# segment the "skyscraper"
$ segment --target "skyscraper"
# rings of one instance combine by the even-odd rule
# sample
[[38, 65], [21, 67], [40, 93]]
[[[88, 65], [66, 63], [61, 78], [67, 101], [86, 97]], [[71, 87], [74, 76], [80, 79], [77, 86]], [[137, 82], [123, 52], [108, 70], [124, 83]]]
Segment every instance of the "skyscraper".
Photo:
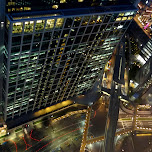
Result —
[[[76, 1], [69, 1], [63, 0], [51, 2], [46, 0], [42, 0], [39, 4], [38, 1], [31, 0], [30, 2], [25, 0], [26, 1], [7, 1], [5, 14], [2, 9], [1, 25], [1, 29], [4, 34], [1, 44], [1, 67], [2, 71], [1, 78], [1, 91], [0, 99], [2, 111], [5, 120], [19, 116], [22, 114], [52, 105], [62, 101], [84, 93], [91, 89], [97, 78], [102, 76], [103, 71], [105, 64], [112, 54], [114, 49], [122, 37], [129, 25], [135, 13], [136, 9], [132, 4], [127, 1], [97, 1], [93, 2], [80, 0]], [[5, 25], [4, 22], [4, 14], [5, 16]]]

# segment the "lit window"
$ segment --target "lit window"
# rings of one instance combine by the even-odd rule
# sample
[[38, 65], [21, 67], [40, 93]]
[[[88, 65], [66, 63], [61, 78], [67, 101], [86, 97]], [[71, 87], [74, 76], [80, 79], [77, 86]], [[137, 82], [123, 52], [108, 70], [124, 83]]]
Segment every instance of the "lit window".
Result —
[[119, 16], [124, 16], [124, 13], [119, 13]]
[[56, 22], [56, 26], [57, 28], [61, 28], [63, 24], [64, 20], [63, 18], [58, 18]]
[[130, 15], [133, 15], [134, 13], [135, 12], [130, 12]]
[[54, 9], [58, 9], [58, 5], [53, 5], [52, 8]]
[[16, 8], [16, 11], [22, 11], [23, 10], [22, 6], [21, 8]]
[[60, 0], [60, 3], [66, 3], [66, 0]]
[[94, 24], [98, 18], [97, 16], [93, 15], [91, 19], [89, 24]]
[[125, 16], [129, 16], [130, 14], [130, 12], [126, 12], [125, 15]]
[[97, 19], [97, 23], [102, 22], [101, 16], [98, 16]]
[[15, 11], [15, 8], [12, 8], [12, 11]]
[[8, 12], [11, 12], [11, 9], [8, 9]]
[[119, 17], [115, 20], [117, 21], [121, 21], [121, 17]]
[[120, 25], [116, 28], [119, 29], [123, 28], [123, 25]]
[[49, 19], [47, 20], [46, 29], [52, 29], [54, 26], [55, 19]]
[[122, 20], [122, 21], [127, 20], [127, 17], [123, 17]]
[[43, 20], [37, 20], [36, 22], [35, 31], [42, 31], [44, 29], [44, 25], [45, 21]]
[[132, 16], [130, 16], [129, 15], [128, 20], [130, 20], [134, 17]]
[[81, 17], [75, 17], [75, 21], [81, 21]]
[[29, 22], [25, 22], [24, 32], [30, 33], [28, 32], [33, 32], [34, 22], [35, 21], [31, 21]]
[[85, 16], [83, 20], [82, 25], [87, 25], [88, 22], [90, 18], [90, 16]]
[[15, 2], [8, 2], [8, 6], [15, 6]]
[[64, 34], [64, 37], [67, 37], [68, 35], [69, 34]]
[[24, 7], [25, 12], [26, 11], [31, 10], [31, 7]]
[[22, 29], [23, 23], [19, 22], [15, 22], [17, 23], [13, 23], [13, 28], [12, 33], [21, 33], [22, 31]]
[[6, 23], [7, 30], [9, 28], [10, 22], [7, 18]]
[[78, 2], [83, 2], [85, 0], [78, 0]]

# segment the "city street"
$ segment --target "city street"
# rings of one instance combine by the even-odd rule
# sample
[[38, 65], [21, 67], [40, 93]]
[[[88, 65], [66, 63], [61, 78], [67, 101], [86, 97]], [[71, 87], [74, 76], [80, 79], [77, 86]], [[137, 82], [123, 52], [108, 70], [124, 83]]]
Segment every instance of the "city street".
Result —
[[119, 148], [118, 150], [117, 148], [117, 152], [123, 152], [121, 151], [128, 152], [151, 152], [152, 150], [152, 138], [151, 134], [144, 133], [146, 134], [139, 133], [135, 135], [135, 133], [131, 133], [133, 134], [130, 134], [124, 138], [121, 142], [121, 144]]
[[107, 116], [107, 111], [105, 107], [105, 105], [102, 100], [97, 104], [100, 104], [96, 107], [95, 105], [93, 108], [94, 112], [95, 110], [95, 114], [94, 118], [93, 115], [91, 121], [90, 119], [90, 124], [94, 125], [93, 126], [89, 128], [90, 137], [91, 136], [95, 137], [102, 136], [103, 136], [105, 131], [106, 120]]
[[10, 151], [13, 152], [19, 152], [24, 151], [31, 152], [35, 151], [36, 152], [41, 151], [45, 152], [44, 151], [48, 152], [49, 151], [68, 151], [65, 149], [75, 149], [77, 152], [80, 147], [82, 137], [81, 137], [83, 129], [84, 124], [85, 114], [76, 114], [74, 115], [56, 122], [48, 126], [43, 126], [42, 124], [38, 124], [35, 128], [30, 128], [32, 127], [27, 128], [28, 132], [28, 134], [25, 134], [19, 137], [19, 136], [12, 140], [9, 140], [2, 145], [6, 145], [2, 147], [9, 147]]
[[[35, 125], [34, 128], [30, 126], [27, 129], [27, 134], [20, 133], [20, 132], [16, 134], [16, 138], [11, 138], [11, 134], [9, 140], [3, 142], [2, 147], [6, 152], [25, 152], [23, 151], [30, 152], [67, 152], [79, 152], [82, 139], [82, 135], [85, 122], [85, 113], [78, 113], [73, 115], [69, 115], [69, 117], [63, 118], [51, 123], [51, 120], [45, 123], [49, 125], [44, 125], [44, 123], [40, 123]], [[104, 138], [105, 127], [107, 114], [107, 103], [105, 103], [105, 98], [102, 96], [98, 102], [92, 107], [91, 116], [87, 137], [87, 141], [95, 138], [94, 144], [87, 144], [86, 151], [92, 150], [93, 152], [97, 152], [102, 151], [103, 145], [103, 141], [97, 142], [96, 137]], [[129, 135], [122, 134], [129, 130], [132, 130], [133, 120], [133, 115], [127, 114], [120, 110], [119, 117], [117, 125], [117, 131], [116, 129], [117, 138], [120, 138], [116, 140], [123, 145], [124, 138]], [[149, 115], [137, 115], [135, 123], [136, 127], [136, 130], [147, 131], [151, 132], [152, 126], [152, 117]], [[118, 149], [122, 148], [121, 145]], [[130, 144], [129, 142], [128, 140], [128, 144]]]

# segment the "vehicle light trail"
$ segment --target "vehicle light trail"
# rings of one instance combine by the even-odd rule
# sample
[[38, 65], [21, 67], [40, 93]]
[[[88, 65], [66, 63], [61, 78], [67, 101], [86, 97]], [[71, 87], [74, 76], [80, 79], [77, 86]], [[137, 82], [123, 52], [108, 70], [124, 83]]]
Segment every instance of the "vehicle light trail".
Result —
[[58, 139], [59, 139], [64, 136], [73, 132], [80, 130], [82, 128], [78, 128], [76, 129], [71, 131], [56, 138], [48, 143], [37, 150], [36, 152], [40, 151], [42, 149], [51, 143], [57, 140]]
[[33, 140], [37, 141], [41, 141], [41, 138], [40, 140], [38, 139], [33, 138], [32, 135], [33, 130], [31, 130], [30, 134], [30, 138]]
[[96, 113], [96, 112], [95, 110], [94, 117], [95, 119]]
[[24, 137], [22, 137], [26, 145], [26, 151], [28, 148], [27, 149], [28, 146], [31, 147], [33, 146], [28, 144], [27, 143]]
[[[58, 139], [59, 139], [64, 136], [76, 131], [80, 130], [82, 128], [78, 128], [76, 129], [71, 131], [56, 138], [48, 143], [37, 150], [36, 152], [40, 151], [42, 149], [47, 146], [51, 143], [52, 143]], [[89, 125], [90, 127], [94, 125]]]

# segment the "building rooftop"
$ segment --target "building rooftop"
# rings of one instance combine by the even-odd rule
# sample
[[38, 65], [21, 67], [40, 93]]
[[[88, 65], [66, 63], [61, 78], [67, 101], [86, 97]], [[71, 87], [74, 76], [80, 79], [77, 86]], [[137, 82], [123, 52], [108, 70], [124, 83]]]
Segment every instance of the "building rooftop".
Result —
[[11, 20], [13, 21], [22, 19], [23, 20], [28, 20], [32, 18], [32, 19], [41, 18], [50, 18], [50, 16], [52, 17], [67, 16], [76, 15], [80, 15], [81, 13], [81, 17], [82, 16], [86, 14], [92, 14], [96, 15], [94, 14], [104, 13], [102, 14], [109, 12], [113, 13], [113, 12], [117, 13], [115, 12], [125, 11], [123, 12], [132, 11], [136, 11], [137, 9], [132, 5], [122, 5], [121, 7], [119, 6], [111, 6], [107, 8], [108, 7], [96, 7], [84, 8], [72, 9], [58, 10], [42, 11], [28, 12], [13, 13], [9, 14], [8, 15], [10, 19]]

